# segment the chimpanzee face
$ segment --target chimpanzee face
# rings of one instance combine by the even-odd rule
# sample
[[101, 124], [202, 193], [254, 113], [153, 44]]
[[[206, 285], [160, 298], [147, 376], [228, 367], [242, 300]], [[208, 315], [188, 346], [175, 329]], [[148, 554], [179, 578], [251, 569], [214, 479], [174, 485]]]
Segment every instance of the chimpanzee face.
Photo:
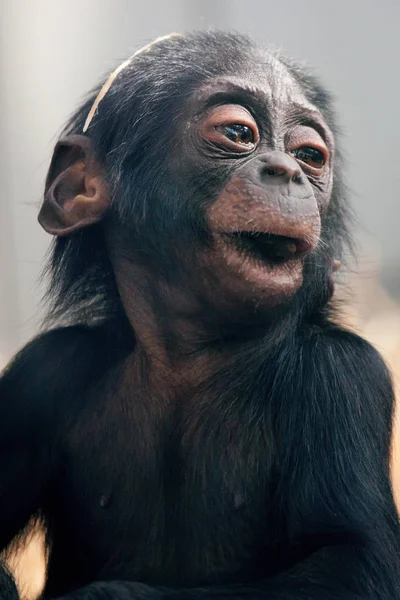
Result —
[[218, 281], [232, 292], [273, 304], [289, 299], [302, 284], [304, 263], [307, 256], [316, 251], [321, 239], [321, 223], [329, 203], [332, 188], [333, 136], [319, 111], [306, 99], [299, 85], [280, 62], [269, 57], [264, 67], [249, 65], [248, 75], [216, 78], [196, 92], [187, 106], [181, 131], [183, 142], [180, 152], [186, 158], [180, 161], [179, 177], [184, 181], [191, 177], [210, 181], [210, 199], [204, 205], [206, 220], [213, 242], [204, 254], [204, 259]]

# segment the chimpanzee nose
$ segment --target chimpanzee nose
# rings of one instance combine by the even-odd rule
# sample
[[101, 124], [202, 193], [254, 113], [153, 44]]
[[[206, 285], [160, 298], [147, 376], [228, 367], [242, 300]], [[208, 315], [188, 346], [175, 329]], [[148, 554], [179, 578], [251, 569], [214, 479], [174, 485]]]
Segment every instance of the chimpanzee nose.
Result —
[[261, 170], [261, 176], [264, 181], [271, 178], [280, 178], [281, 182], [289, 183], [291, 181], [298, 183], [302, 183], [302, 171], [295, 160], [289, 155], [280, 151], [274, 151], [259, 157]]

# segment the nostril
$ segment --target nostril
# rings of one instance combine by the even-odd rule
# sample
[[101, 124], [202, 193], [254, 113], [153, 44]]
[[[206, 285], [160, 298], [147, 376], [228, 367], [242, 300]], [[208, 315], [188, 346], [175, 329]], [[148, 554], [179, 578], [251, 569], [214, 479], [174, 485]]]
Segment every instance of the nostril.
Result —
[[287, 172], [286, 171], [284, 168], [267, 166], [265, 170], [266, 174], [273, 177], [277, 176], [281, 176], [285, 174]]
[[284, 177], [289, 181], [297, 183], [301, 183], [301, 175], [302, 173], [300, 169], [295, 167], [283, 165], [269, 165], [265, 166], [263, 170], [264, 174], [270, 177]]
[[300, 170], [296, 170], [291, 177], [291, 181], [295, 183], [301, 183], [301, 172]]

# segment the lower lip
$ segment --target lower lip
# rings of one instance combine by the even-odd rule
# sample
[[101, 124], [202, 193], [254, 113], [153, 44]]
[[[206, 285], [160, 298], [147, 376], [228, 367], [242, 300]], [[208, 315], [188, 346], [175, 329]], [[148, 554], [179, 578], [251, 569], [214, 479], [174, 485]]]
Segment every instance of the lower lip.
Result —
[[224, 236], [224, 240], [227, 246], [240, 255], [251, 260], [260, 267], [266, 268], [270, 271], [275, 269], [284, 267], [290, 263], [298, 262], [299, 261], [312, 251], [312, 245], [309, 241], [292, 239], [296, 249], [291, 256], [289, 253], [286, 257], [269, 258], [266, 256], [262, 256], [257, 253], [252, 251], [251, 247], [241, 246], [237, 237], [233, 235], [231, 238]]
[[258, 259], [249, 251], [240, 249], [227, 239], [221, 240], [223, 245], [222, 250], [224, 257], [224, 261], [228, 267], [251, 285], [262, 288], [269, 288], [284, 289], [297, 288], [302, 283], [302, 276], [304, 251], [299, 251], [293, 258], [279, 262]]

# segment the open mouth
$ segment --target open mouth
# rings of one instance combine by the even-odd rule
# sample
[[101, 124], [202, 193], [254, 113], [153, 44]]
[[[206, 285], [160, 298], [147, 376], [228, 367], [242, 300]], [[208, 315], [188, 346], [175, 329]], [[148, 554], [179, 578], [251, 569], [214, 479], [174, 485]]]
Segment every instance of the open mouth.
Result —
[[306, 255], [311, 250], [311, 244], [307, 241], [284, 236], [267, 233], [257, 232], [233, 232], [235, 233], [224, 234], [224, 237], [234, 244], [237, 249], [243, 252], [251, 254], [254, 259], [273, 264], [280, 264], [299, 259]]

